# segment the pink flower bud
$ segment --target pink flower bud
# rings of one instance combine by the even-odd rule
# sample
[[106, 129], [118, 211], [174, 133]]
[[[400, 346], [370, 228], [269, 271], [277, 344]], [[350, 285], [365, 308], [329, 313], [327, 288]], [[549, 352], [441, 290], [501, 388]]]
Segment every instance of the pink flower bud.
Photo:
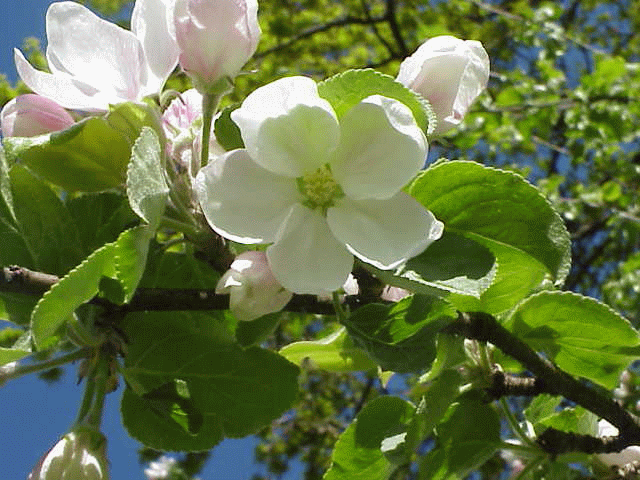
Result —
[[217, 294], [230, 293], [230, 308], [236, 319], [244, 321], [250, 321], [266, 314], [279, 311], [291, 300], [292, 293], [281, 286], [273, 275], [264, 252], [248, 251], [237, 256], [230, 268], [220, 279], [216, 288]]
[[100, 432], [87, 429], [77, 429], [67, 434], [50, 450], [43, 456], [30, 474], [27, 480], [108, 480], [108, 462], [106, 458], [106, 439]]
[[65, 129], [74, 124], [74, 120], [68, 112], [54, 101], [36, 94], [26, 94], [14, 98], [5, 105], [0, 113], [0, 126], [4, 137], [30, 137]]
[[464, 41], [452, 36], [439, 36], [427, 40], [409, 57], [407, 57], [402, 63], [396, 80], [419, 94], [429, 101], [437, 117], [437, 125], [432, 135], [441, 135], [460, 123], [474, 100], [486, 87], [489, 76], [489, 59], [488, 55], [480, 42], [468, 40]]
[[257, 19], [258, 0], [176, 0], [174, 12], [174, 20], [176, 39], [180, 50], [179, 61], [182, 67], [192, 78], [196, 87], [204, 93], [217, 81], [226, 77], [234, 78], [256, 50], [260, 34], [260, 29]]

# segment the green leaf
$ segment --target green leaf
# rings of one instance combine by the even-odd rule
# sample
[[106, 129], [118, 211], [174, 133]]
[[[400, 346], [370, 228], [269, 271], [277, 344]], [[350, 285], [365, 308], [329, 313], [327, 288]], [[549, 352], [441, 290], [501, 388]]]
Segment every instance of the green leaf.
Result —
[[147, 264], [140, 286], [151, 288], [190, 288], [215, 289], [219, 278], [220, 274], [206, 263], [196, 259], [190, 250], [184, 253], [172, 252], [156, 246], [150, 253]]
[[443, 327], [456, 318], [455, 309], [445, 302], [434, 297], [416, 295], [404, 299], [393, 305], [371, 304], [356, 310], [344, 323], [355, 344], [365, 350], [371, 358], [379, 364], [383, 369], [398, 372], [419, 372], [429, 367], [436, 356], [436, 336]]
[[280, 350], [280, 354], [293, 363], [300, 365], [306, 359], [311, 360], [315, 366], [321, 369], [334, 372], [359, 371], [375, 369], [377, 365], [367, 355], [363, 350], [355, 346], [347, 333], [346, 328], [342, 327], [327, 337], [314, 341], [303, 341], [291, 343]]
[[457, 480], [462, 478], [473, 469], [491, 457], [501, 444], [500, 437], [500, 421], [495, 411], [478, 396], [471, 392], [449, 407], [444, 420], [436, 428], [437, 439], [436, 447], [423, 457], [420, 463], [419, 480]]
[[0, 264], [5, 265], [14, 264], [52, 274], [61, 275], [65, 273], [84, 257], [75, 225], [69, 213], [60, 200], [48, 186], [20, 165], [15, 165], [8, 174], [11, 184], [15, 222], [6, 218], [0, 218]]
[[[597, 435], [598, 429], [598, 417], [584, 408], [577, 406], [578, 407], [567, 408], [548, 416], [539, 420], [539, 427], [551, 427], [558, 430], [586, 435]], [[544, 428], [536, 428], [536, 431], [542, 431]]]
[[[274, 332], [282, 318], [282, 312], [277, 312], [261, 316], [254, 320], [247, 322], [245, 321], [237, 322], [237, 327], [235, 332], [236, 340], [241, 346], [246, 347], [254, 345], [258, 345]], [[286, 358], [293, 363], [298, 364], [295, 360], [283, 355]]]
[[438, 377], [441, 373], [448, 369], [455, 368], [468, 359], [464, 347], [464, 339], [460, 336], [455, 336], [443, 333], [438, 333], [436, 337], [436, 357], [430, 370], [419, 378], [419, 383], [425, 383], [433, 380]]
[[148, 225], [133, 228], [122, 233], [114, 244], [114, 251], [113, 251], [116, 273], [116, 277], [122, 287], [124, 296], [122, 302], [127, 303], [131, 300], [140, 281], [144, 273], [150, 242], [156, 232]]
[[99, 292], [100, 282], [103, 276], [115, 278], [114, 244], [108, 244], [88, 256], [81, 264], [72, 270], [49, 289], [39, 301], [32, 313], [31, 320], [31, 327], [35, 345], [40, 347], [50, 338], [55, 335], [59, 328], [68, 321], [78, 307], [92, 298]]
[[[130, 435], [150, 447], [162, 450], [198, 451], [210, 449], [224, 437], [241, 437], [252, 433], [281, 415], [295, 399], [298, 387], [297, 378], [299, 369], [277, 354], [269, 351], [254, 347], [244, 350], [233, 341], [233, 337], [221, 319], [201, 313], [189, 312], [154, 312], [127, 315], [121, 326], [130, 341], [123, 372], [129, 386], [122, 400], [123, 422]], [[180, 410], [196, 419], [202, 414], [202, 425], [196, 430], [185, 427], [185, 423], [176, 420], [175, 409], [161, 409], [148, 398], [149, 393], [170, 382], [182, 381], [188, 391], [189, 403], [182, 406]]]
[[118, 104], [105, 116], [87, 118], [62, 131], [33, 137], [9, 137], [4, 139], [7, 156], [13, 164], [19, 160], [42, 177], [68, 191], [99, 191], [120, 186], [125, 182], [127, 165], [131, 155], [131, 148], [143, 125], [155, 125], [154, 116], [145, 106], [132, 104]]
[[441, 295], [443, 291], [476, 297], [480, 297], [483, 291], [489, 288], [496, 272], [495, 257], [491, 251], [477, 242], [461, 235], [449, 232], [445, 232], [440, 240], [433, 243], [419, 255], [409, 260], [394, 271], [384, 271], [363, 263], [366, 268], [373, 271], [383, 282], [405, 288], [416, 293]]
[[428, 385], [419, 389], [422, 393], [422, 398], [411, 426], [407, 438], [407, 442], [412, 449], [416, 449], [426, 437], [430, 436], [434, 428], [444, 416], [449, 407], [460, 394], [460, 388], [465, 381], [460, 373], [456, 370], [445, 370], [432, 382]]
[[331, 104], [339, 118], [351, 108], [367, 97], [374, 95], [380, 95], [397, 100], [405, 104], [412, 112], [416, 122], [422, 130], [426, 131], [429, 124], [429, 117], [433, 117], [430, 106], [422, 97], [396, 81], [393, 77], [383, 74], [372, 69], [349, 70], [329, 78], [318, 84], [319, 95]]
[[151, 229], [155, 230], [159, 224], [164, 211], [169, 193], [169, 188], [165, 180], [161, 157], [161, 148], [157, 135], [154, 130], [148, 127], [144, 127], [140, 135], [133, 146], [131, 158], [127, 172], [127, 193], [132, 210], [150, 225]]
[[9, 176], [9, 167], [4, 152], [4, 148], [0, 144], [0, 218], [4, 218], [7, 223], [17, 223], [17, 219], [15, 215], [13, 204], [13, 198]]
[[464, 161], [439, 162], [422, 173], [409, 187], [409, 193], [445, 224], [446, 231], [457, 233], [475, 241], [490, 250], [497, 260], [498, 270], [494, 284], [480, 296], [481, 305], [488, 306], [492, 314], [512, 307], [534, 288], [547, 275], [558, 285], [562, 283], [570, 268], [570, 242], [568, 233], [560, 217], [537, 189], [516, 174]]
[[640, 337], [630, 323], [610, 308], [594, 299], [569, 292], [545, 291], [532, 296], [519, 305], [506, 325], [513, 333], [537, 351], [543, 352], [547, 358], [569, 373], [586, 378], [609, 389], [615, 388], [621, 371], [631, 362], [640, 356]]
[[112, 192], [102, 192], [100, 193], [90, 193], [79, 195], [69, 200], [66, 205], [77, 226], [81, 242], [87, 255], [107, 243], [115, 241], [123, 230], [137, 225], [140, 221], [139, 217], [131, 210], [126, 196]]
[[244, 148], [244, 145], [239, 128], [231, 119], [230, 114], [236, 107], [226, 107], [216, 119], [214, 125], [214, 131], [217, 142], [227, 151], [229, 151], [240, 148]]
[[[406, 462], [409, 454], [403, 447], [403, 440], [408, 424], [411, 420], [415, 409], [410, 403], [397, 397], [384, 396], [376, 398], [364, 407], [350, 426], [342, 433], [335, 446], [333, 453], [331, 466], [323, 478], [325, 480], [390, 480], [398, 467], [397, 463]], [[398, 458], [398, 451], [391, 460], [383, 451], [393, 451], [399, 448], [405, 455], [399, 454], [399, 462], [390, 461]]]

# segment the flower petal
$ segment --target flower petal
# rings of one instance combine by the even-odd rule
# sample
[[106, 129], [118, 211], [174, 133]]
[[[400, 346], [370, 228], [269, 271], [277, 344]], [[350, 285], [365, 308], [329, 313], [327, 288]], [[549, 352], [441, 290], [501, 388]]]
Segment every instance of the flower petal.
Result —
[[54, 101], [65, 108], [89, 111], [106, 111], [109, 103], [98, 89], [80, 81], [67, 74], [61, 73], [55, 75], [37, 70], [29, 64], [20, 50], [14, 48], [14, 59], [19, 76], [29, 88], [38, 94]]
[[267, 255], [273, 274], [281, 285], [292, 292], [302, 294], [326, 294], [342, 287], [353, 267], [353, 257], [344, 246], [332, 234], [323, 215], [296, 203], [280, 231], [275, 243], [267, 249]]
[[421, 252], [430, 244], [441, 237], [444, 225], [435, 218], [432, 213], [425, 209], [414, 199], [402, 191], [388, 200], [365, 200], [355, 201], [346, 197], [336, 206], [327, 211], [327, 221], [332, 232], [358, 258], [381, 269], [391, 269]]
[[206, 219], [214, 230], [222, 236], [241, 243], [267, 243], [275, 240], [278, 229], [299, 197], [295, 180], [273, 174], [254, 163], [243, 148], [229, 152], [213, 161], [199, 171], [194, 183], [195, 190]]
[[179, 51], [175, 36], [172, 12], [173, 4], [172, 0], [137, 0], [132, 13], [131, 30], [141, 43], [146, 57], [147, 75], [147, 81], [143, 88], [143, 95], [150, 95], [159, 93], [166, 80], [177, 65]]
[[394, 195], [415, 175], [424, 164], [427, 152], [427, 143], [425, 135], [416, 123], [411, 111], [401, 102], [385, 97], [375, 95], [365, 99], [347, 112], [340, 120], [341, 134], [339, 147], [331, 164], [333, 175], [347, 196], [357, 200], [368, 198], [386, 199]]
[[314, 171], [327, 162], [337, 146], [340, 133], [335, 113], [329, 103], [318, 96], [316, 83], [310, 78], [297, 76], [280, 79], [255, 90], [245, 100], [240, 108], [231, 113], [231, 118], [239, 126], [245, 146], [252, 158], [266, 169], [275, 173], [291, 177], [298, 177]]
[[104, 93], [111, 104], [125, 101], [138, 101], [141, 97], [141, 85], [146, 84], [146, 64], [141, 43], [133, 33], [98, 17], [85, 7], [75, 2], [66, 1], [53, 3], [48, 9], [46, 17], [46, 26], [48, 43], [46, 56], [52, 73], [56, 76], [61, 73], [68, 74]]

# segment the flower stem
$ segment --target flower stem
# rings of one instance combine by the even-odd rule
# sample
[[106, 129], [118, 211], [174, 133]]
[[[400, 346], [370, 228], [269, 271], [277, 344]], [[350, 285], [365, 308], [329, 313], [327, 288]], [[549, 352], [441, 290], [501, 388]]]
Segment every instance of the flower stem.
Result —
[[42, 371], [49, 370], [53, 368], [61, 366], [79, 359], [86, 358], [91, 350], [90, 348], [82, 348], [73, 352], [47, 361], [32, 365], [19, 366], [12, 371], [5, 374], [0, 374], [0, 381], [4, 382], [5, 381], [15, 379], [25, 375]]
[[94, 383], [93, 401], [91, 407], [87, 413], [86, 420], [88, 424], [99, 429], [102, 417], [107, 390], [107, 385], [109, 378], [109, 368], [110, 356], [103, 350], [99, 350], [96, 366], [93, 377], [86, 383]]
[[340, 294], [336, 291], [335, 290], [332, 294], [332, 298], [334, 307], [338, 321], [342, 324], [345, 319], [346, 321], [346, 313], [342, 306], [340, 299]]
[[209, 155], [209, 147], [211, 135], [211, 130], [213, 118], [216, 112], [223, 94], [208, 93], [203, 95], [203, 104], [202, 106], [203, 118], [201, 150], [201, 167], [208, 165]]
[[511, 411], [505, 397], [501, 397], [499, 401], [500, 406], [509, 425], [511, 429], [516, 436], [522, 443], [523, 445], [527, 445], [531, 447], [536, 448], [536, 444], [527, 436], [526, 432], [524, 432], [519, 423]]

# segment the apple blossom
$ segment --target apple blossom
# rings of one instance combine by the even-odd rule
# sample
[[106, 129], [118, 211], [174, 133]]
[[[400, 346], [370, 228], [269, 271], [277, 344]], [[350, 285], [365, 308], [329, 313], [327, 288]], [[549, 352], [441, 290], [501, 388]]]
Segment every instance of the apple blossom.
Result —
[[85, 7], [75, 2], [65, 1], [51, 4], [46, 15], [47, 48], [46, 56], [51, 73], [39, 71], [30, 65], [18, 49], [13, 50], [16, 67], [21, 78], [33, 91], [56, 102], [65, 108], [89, 111], [106, 111], [109, 105], [129, 101], [138, 102], [145, 96], [159, 93], [166, 80], [177, 64], [177, 47], [170, 29], [171, 0], [137, 0], [132, 15], [132, 31], [126, 30], [97, 16]]
[[108, 462], [106, 456], [106, 439], [100, 432], [90, 429], [78, 428], [66, 434], [51, 450], [44, 455], [30, 474], [27, 480], [105, 480], [109, 479], [108, 470]]
[[469, 40], [464, 41], [452, 36], [438, 36], [427, 40], [411, 55], [402, 62], [397, 79], [402, 84], [420, 94], [429, 101], [436, 115], [437, 125], [432, 135], [441, 135], [460, 123], [474, 100], [486, 87], [489, 76], [489, 56], [480, 42]]
[[271, 272], [265, 253], [258, 251], [247, 251], [237, 256], [231, 265], [229, 270], [220, 278], [215, 291], [219, 294], [230, 293], [230, 309], [237, 319], [243, 321], [250, 321], [269, 313], [280, 311], [292, 298], [292, 293], [281, 286]]
[[147, 477], [148, 480], [163, 480], [169, 478], [175, 465], [177, 462], [175, 458], [163, 455], [158, 460], [150, 462], [149, 467], [144, 469], [144, 473]]
[[234, 78], [255, 51], [261, 34], [257, 19], [258, 0], [176, 0], [174, 14], [175, 34], [180, 51], [179, 60], [181, 66], [193, 80], [196, 87], [202, 92], [209, 92], [220, 79]]
[[[640, 446], [630, 446], [617, 453], [597, 454], [596, 456], [600, 461], [608, 466], [622, 466], [634, 462], [640, 462]], [[598, 436], [602, 437], [615, 436], [619, 435], [619, 430], [606, 420], [603, 419], [598, 422]]]
[[30, 137], [65, 129], [74, 124], [74, 119], [67, 111], [55, 102], [43, 96], [32, 94], [25, 94], [10, 100], [2, 109], [0, 113], [0, 128], [4, 137], [16, 136], [21, 137]]
[[[169, 104], [162, 117], [163, 128], [168, 141], [167, 150], [169, 155], [193, 176], [198, 172], [200, 163], [199, 154], [201, 141], [202, 113], [202, 95], [195, 89], [191, 89], [182, 93]], [[215, 135], [211, 135], [209, 143], [209, 151], [215, 156], [223, 154], [226, 150], [217, 142]]]
[[228, 152], [199, 171], [195, 183], [196, 192], [205, 217], [214, 230], [222, 236], [241, 243], [272, 243], [266, 251], [269, 264], [276, 279], [287, 289], [296, 293], [321, 294], [341, 288], [353, 267], [353, 255], [380, 268], [390, 269], [419, 253], [441, 236], [443, 227], [435, 217], [401, 189], [424, 165], [428, 142], [409, 109], [398, 101], [377, 95], [367, 97], [344, 114], [339, 121], [331, 105], [319, 96], [316, 83], [307, 77], [287, 77], [255, 90], [231, 116], [239, 127], [246, 148]]

